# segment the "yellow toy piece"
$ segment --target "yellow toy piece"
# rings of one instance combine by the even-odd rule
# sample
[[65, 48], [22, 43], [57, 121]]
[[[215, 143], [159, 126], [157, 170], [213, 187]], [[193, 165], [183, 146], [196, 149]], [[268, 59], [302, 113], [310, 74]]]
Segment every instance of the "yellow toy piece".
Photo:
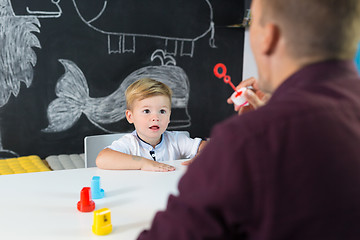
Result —
[[97, 235], [106, 235], [112, 232], [111, 215], [111, 213], [109, 209], [107, 208], [104, 208], [94, 211], [94, 220], [92, 228], [93, 233]]
[[17, 158], [1, 159], [0, 162], [0, 175], [14, 174], [21, 173], [38, 172], [47, 171], [51, 171], [43, 162], [40, 158], [41, 157], [34, 155], [22, 157]]

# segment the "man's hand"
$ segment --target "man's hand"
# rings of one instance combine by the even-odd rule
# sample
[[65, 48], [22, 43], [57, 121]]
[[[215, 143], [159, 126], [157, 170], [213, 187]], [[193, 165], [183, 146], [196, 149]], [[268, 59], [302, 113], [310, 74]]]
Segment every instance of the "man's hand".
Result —
[[[253, 110], [258, 108], [266, 104], [266, 102], [271, 98], [270, 94], [266, 94], [260, 90], [259, 89], [257, 85], [256, 79], [252, 77], [241, 82], [236, 88], [239, 89], [244, 87], [249, 88], [251, 89], [247, 89], [244, 94], [250, 105], [246, 106], [242, 106], [242, 107], [234, 105], [234, 109], [239, 115], [245, 112]], [[227, 101], [229, 104], [233, 104], [233, 102], [230, 97], [229, 99], [228, 97]]]

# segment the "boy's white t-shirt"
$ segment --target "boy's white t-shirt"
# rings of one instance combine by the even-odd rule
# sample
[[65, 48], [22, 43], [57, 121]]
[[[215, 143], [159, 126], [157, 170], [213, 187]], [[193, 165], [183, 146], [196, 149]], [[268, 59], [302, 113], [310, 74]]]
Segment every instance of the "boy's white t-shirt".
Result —
[[160, 143], [155, 146], [155, 148], [138, 137], [135, 129], [132, 133], [127, 134], [123, 136], [119, 139], [114, 141], [110, 146], [106, 147], [116, 151], [128, 154], [133, 155], [144, 157], [153, 160], [151, 154], [155, 154], [155, 159], [160, 162], [163, 161], [183, 159], [189, 159], [194, 157], [197, 153], [199, 146], [201, 142], [201, 138], [195, 138], [193, 139], [181, 132], [173, 131], [166, 131], [162, 134], [162, 138]]

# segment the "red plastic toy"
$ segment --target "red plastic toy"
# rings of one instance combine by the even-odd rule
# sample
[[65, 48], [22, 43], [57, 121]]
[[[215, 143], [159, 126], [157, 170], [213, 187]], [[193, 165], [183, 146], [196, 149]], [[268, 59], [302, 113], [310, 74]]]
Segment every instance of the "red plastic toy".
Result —
[[84, 187], [81, 191], [80, 196], [80, 200], [77, 204], [77, 209], [81, 212], [90, 212], [94, 210], [95, 208], [95, 203], [91, 198], [91, 188], [89, 187]]
[[213, 70], [216, 77], [220, 79], [224, 78], [223, 79], [224, 82], [230, 85], [235, 92], [232, 94], [231, 98], [235, 105], [241, 106], [245, 106], [248, 105], [248, 102], [245, 97], [242, 96], [243, 92], [246, 91], [246, 88], [243, 88], [237, 89], [231, 81], [231, 77], [228, 75], [226, 75], [227, 71], [227, 70], [226, 66], [222, 63], [219, 63], [215, 65]]
[[[237, 90], [236, 88], [231, 81], [231, 77], [228, 75], [226, 75], [227, 71], [227, 70], [226, 66], [222, 63], [219, 63], [215, 65], [214, 70], [214, 75], [220, 79], [223, 78], [223, 81], [228, 84], [233, 88], [233, 90], [237, 92]], [[220, 73], [219, 71], [220, 69]]]

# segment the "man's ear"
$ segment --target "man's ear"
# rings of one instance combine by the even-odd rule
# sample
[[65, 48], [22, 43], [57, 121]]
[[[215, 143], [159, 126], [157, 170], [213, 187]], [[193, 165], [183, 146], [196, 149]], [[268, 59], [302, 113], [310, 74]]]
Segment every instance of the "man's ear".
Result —
[[262, 44], [262, 52], [266, 55], [270, 55], [275, 51], [278, 46], [280, 37], [280, 30], [278, 26], [272, 23], [268, 23], [270, 24], [266, 24], [265, 28], [265, 32]]
[[126, 110], [126, 113], [125, 111], [127, 121], [131, 124], [133, 123], [133, 115], [131, 111], [130, 110]]

